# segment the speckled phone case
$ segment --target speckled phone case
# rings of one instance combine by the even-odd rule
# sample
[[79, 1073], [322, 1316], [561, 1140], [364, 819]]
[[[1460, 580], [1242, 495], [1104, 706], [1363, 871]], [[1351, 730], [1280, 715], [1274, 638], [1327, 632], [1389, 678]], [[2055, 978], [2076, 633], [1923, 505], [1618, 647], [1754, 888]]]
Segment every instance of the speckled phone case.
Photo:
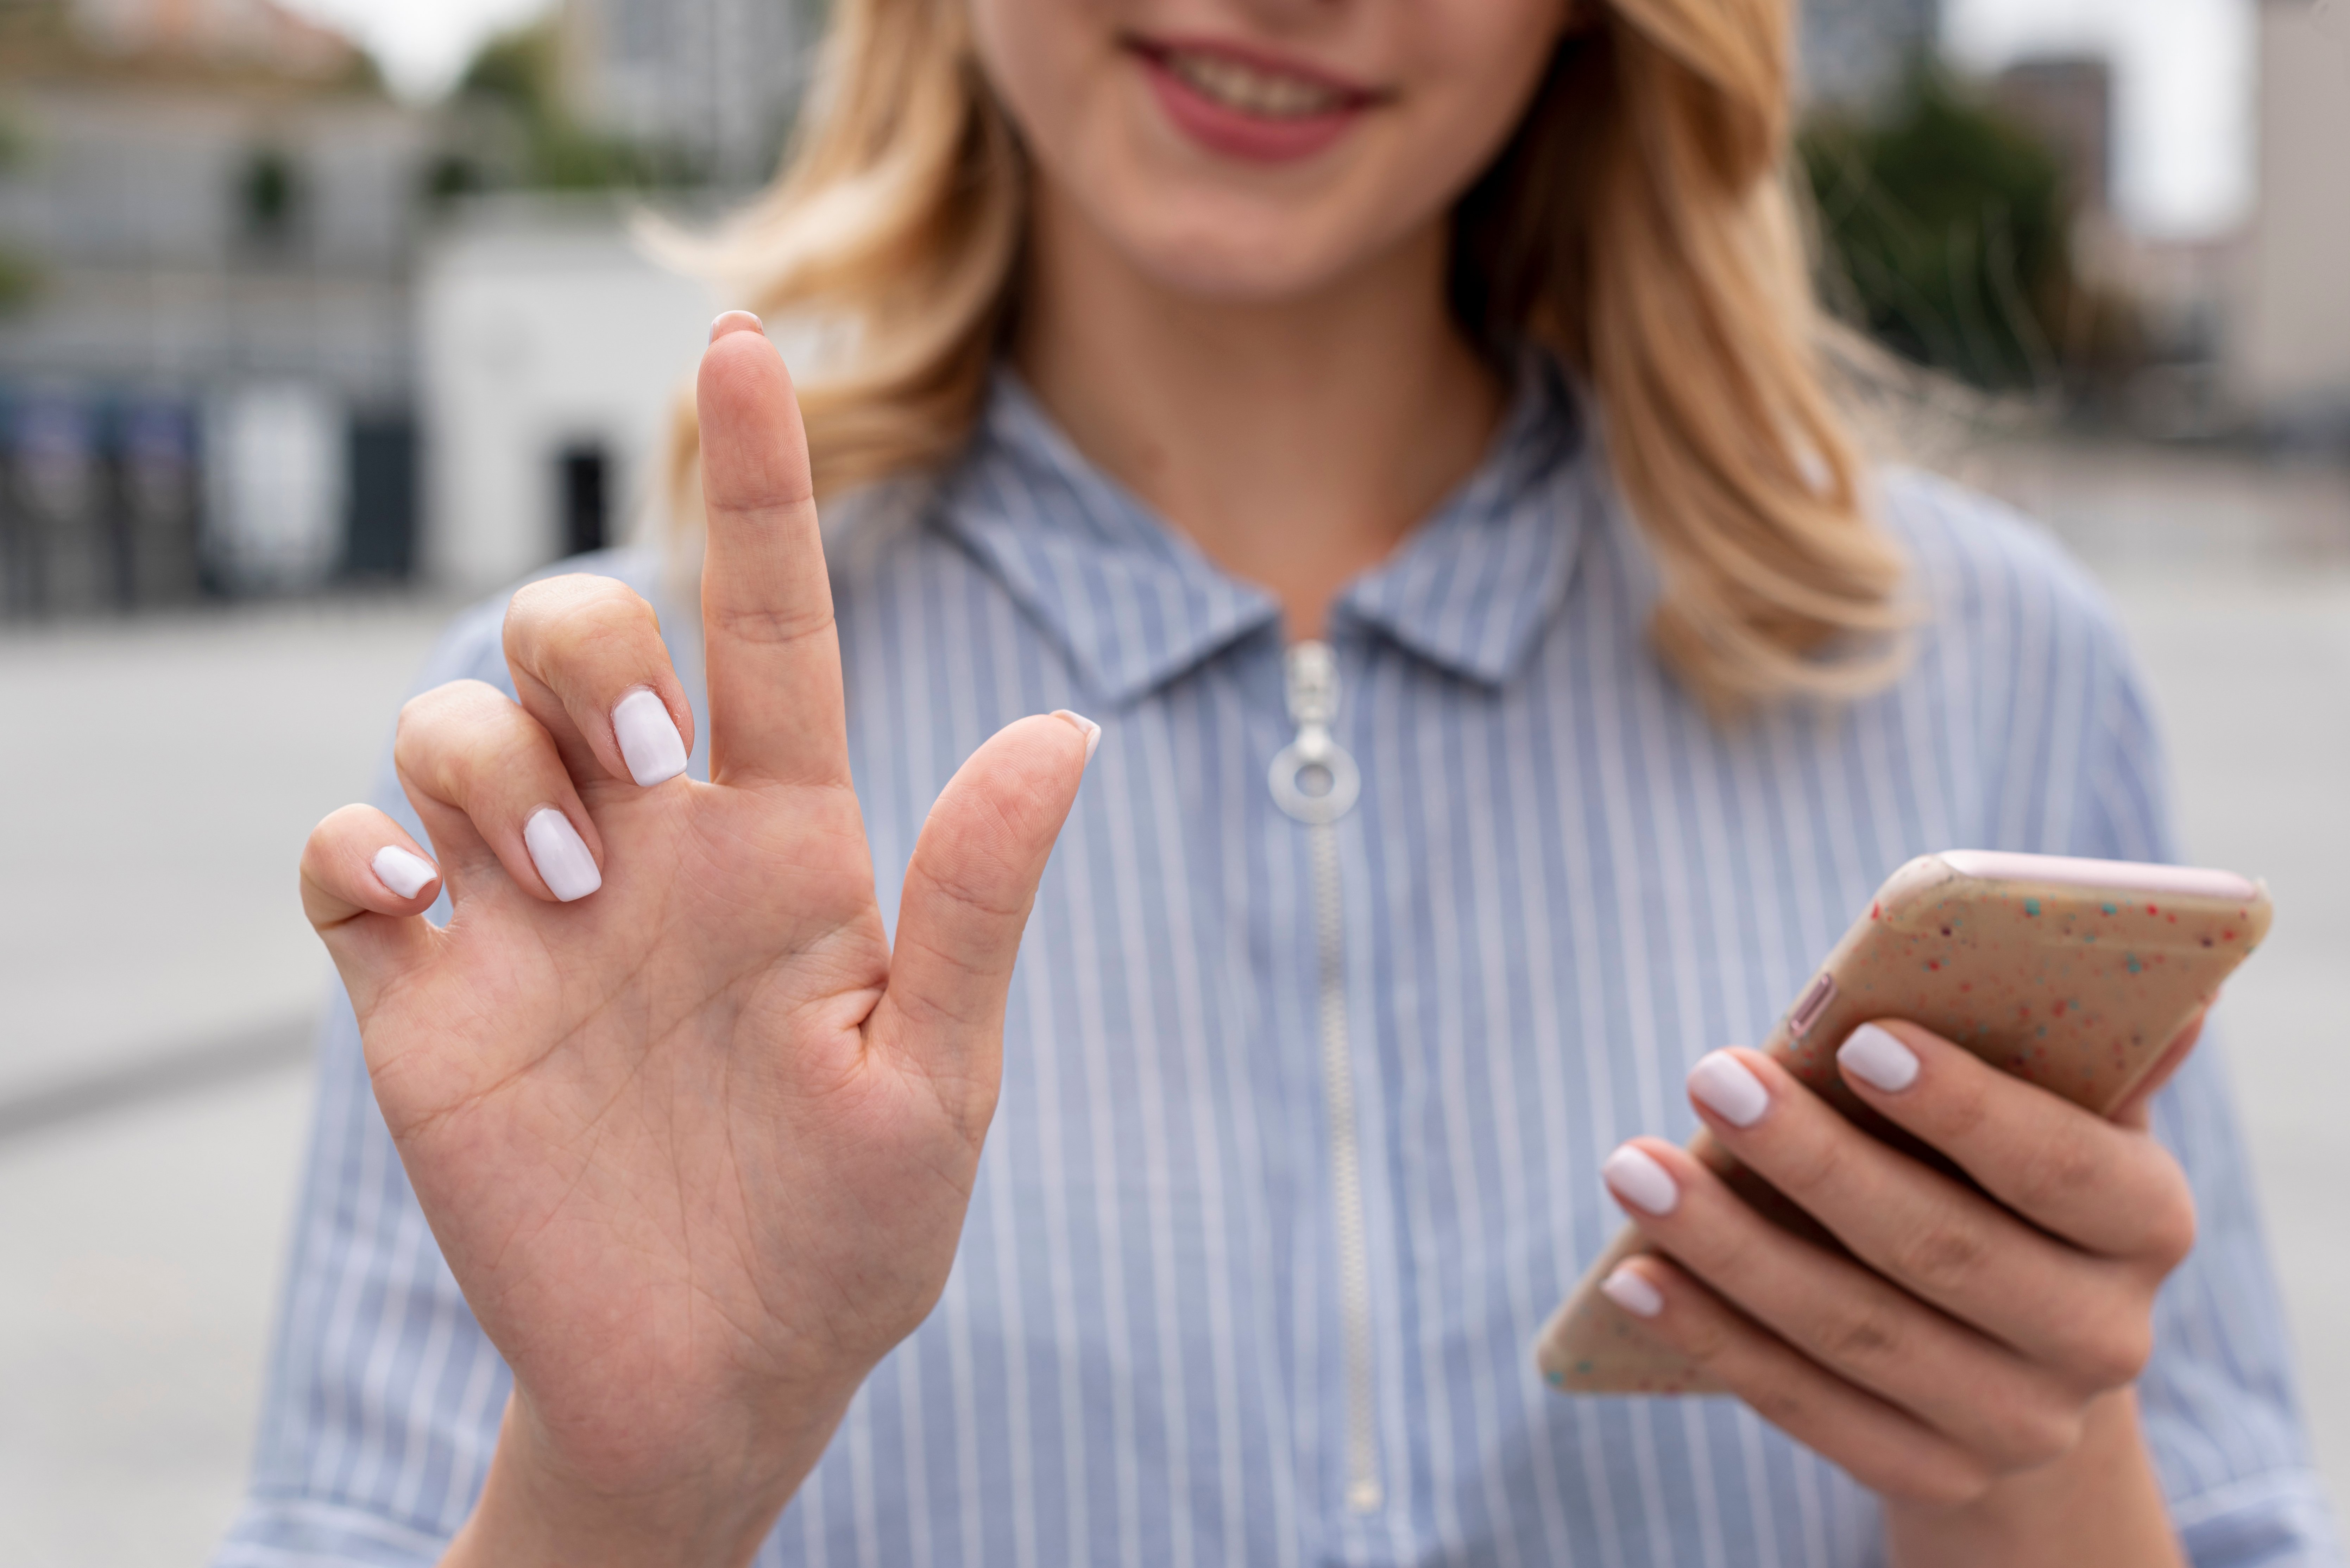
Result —
[[[1972, 1050], [1981, 1058], [2105, 1115], [2157, 1064], [2168, 1044], [2265, 936], [2272, 914], [2265, 888], [2229, 873], [1963, 851], [1916, 858], [1895, 873], [1761, 1047], [1801, 1080], [1879, 1137], [1935, 1158], [1865, 1106], [1842, 1084], [1834, 1052], [1857, 1024], [1887, 1017], [1910, 1020]], [[1593, 1265], [1540, 1335], [1535, 1358], [1548, 1383], [1568, 1393], [1721, 1393], [1705, 1373], [1645, 1334], [1639, 1322], [1599, 1293], [1597, 1285], [1623, 1259], [1648, 1249], [1628, 1226]], [[1826, 1234], [1700, 1130], [1688, 1147], [1765, 1215], [1824, 1241]]]

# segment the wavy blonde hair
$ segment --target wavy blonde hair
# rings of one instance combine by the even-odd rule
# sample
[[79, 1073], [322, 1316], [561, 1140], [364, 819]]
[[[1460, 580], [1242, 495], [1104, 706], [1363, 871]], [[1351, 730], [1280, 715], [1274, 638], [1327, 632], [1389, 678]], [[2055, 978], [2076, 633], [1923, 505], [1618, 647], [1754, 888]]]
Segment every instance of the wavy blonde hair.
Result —
[[[1861, 452], [1833, 389], [1833, 332], [1814, 304], [1802, 227], [1786, 174], [1792, 96], [1790, 0], [1588, 0], [1511, 140], [1454, 211], [1453, 303], [1465, 328], [1487, 343], [1531, 341], [1550, 348], [1593, 389], [1616, 481], [1659, 561], [1662, 588], [1650, 632], [1665, 662], [1717, 711], [1791, 695], [1847, 696], [1882, 683], [1898, 658], [1900, 556], [1869, 517]], [[966, 445], [1014, 303], [1030, 171], [1019, 140], [977, 65], [963, 0], [837, 0], [821, 67], [794, 152], [775, 185], [691, 259], [762, 316], [821, 323], [833, 348], [803, 379], [801, 398], [820, 495], [941, 466]], [[675, 431], [671, 475], [675, 516], [698, 517], [698, 444], [690, 405]]]

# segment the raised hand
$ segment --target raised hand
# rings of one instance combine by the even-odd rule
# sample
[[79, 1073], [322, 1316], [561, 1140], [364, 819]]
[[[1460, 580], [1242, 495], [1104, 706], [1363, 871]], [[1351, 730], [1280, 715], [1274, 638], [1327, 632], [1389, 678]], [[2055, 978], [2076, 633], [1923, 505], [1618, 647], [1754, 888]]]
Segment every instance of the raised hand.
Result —
[[[423, 1210], [469, 1303], [516, 1379], [487, 1489], [452, 1562], [746, 1562], [872, 1366], [929, 1313], [948, 1274], [999, 1085], [1004, 993], [1030, 903], [1098, 732], [1074, 714], [1023, 720], [974, 753], [939, 798], [910, 861], [894, 950], [886, 938], [847, 759], [838, 651], [799, 414], [783, 363], [748, 316], [717, 325], [699, 378], [709, 536], [702, 593], [712, 782], [681, 778], [694, 722], [645, 602], [608, 578], [557, 577], [517, 595], [504, 629], [519, 703], [476, 681], [421, 696], [402, 713], [395, 759], [439, 866], [380, 811], [347, 806], [314, 831], [302, 861], [303, 900], [350, 992], [377, 1097]], [[445, 929], [422, 919], [445, 875], [453, 911]]]

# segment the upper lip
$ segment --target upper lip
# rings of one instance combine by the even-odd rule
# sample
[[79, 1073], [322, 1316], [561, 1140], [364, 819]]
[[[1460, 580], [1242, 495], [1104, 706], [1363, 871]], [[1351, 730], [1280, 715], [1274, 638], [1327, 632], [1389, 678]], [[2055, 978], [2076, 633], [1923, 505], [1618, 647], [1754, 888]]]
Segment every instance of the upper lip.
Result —
[[1149, 37], [1136, 35], [1128, 36], [1128, 45], [1147, 57], [1161, 61], [1169, 55], [1182, 53], [1216, 56], [1264, 73], [1287, 76], [1338, 95], [1352, 104], [1369, 103], [1384, 96], [1378, 89], [1313, 65], [1250, 46], [1212, 38], [1190, 36]]

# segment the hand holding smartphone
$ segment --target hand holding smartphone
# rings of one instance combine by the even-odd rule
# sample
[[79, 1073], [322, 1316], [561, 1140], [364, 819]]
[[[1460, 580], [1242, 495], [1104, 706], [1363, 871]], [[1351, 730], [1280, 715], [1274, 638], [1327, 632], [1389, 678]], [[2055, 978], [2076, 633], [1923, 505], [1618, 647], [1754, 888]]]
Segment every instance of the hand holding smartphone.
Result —
[[[1981, 1059], [2103, 1116], [2122, 1104], [2268, 930], [2272, 909], [2264, 888], [2233, 872], [1977, 851], [1951, 851], [1914, 860], [1893, 874], [1761, 1047], [1798, 1080], [1867, 1131], [1954, 1176], [1951, 1165], [1862, 1105], [1837, 1073], [1835, 1052], [1856, 1026], [1880, 1019], [1906, 1019], [1964, 1047]], [[1628, 1229], [1603, 1253], [1539, 1337], [1536, 1361], [1554, 1386], [1582, 1393], [1712, 1393], [1721, 1387], [1599, 1292], [1598, 1285], [1625, 1260], [1649, 1248]], [[1750, 1205], [1783, 1227], [1835, 1247], [1827, 1232], [1700, 1131], [1688, 1147]]]

